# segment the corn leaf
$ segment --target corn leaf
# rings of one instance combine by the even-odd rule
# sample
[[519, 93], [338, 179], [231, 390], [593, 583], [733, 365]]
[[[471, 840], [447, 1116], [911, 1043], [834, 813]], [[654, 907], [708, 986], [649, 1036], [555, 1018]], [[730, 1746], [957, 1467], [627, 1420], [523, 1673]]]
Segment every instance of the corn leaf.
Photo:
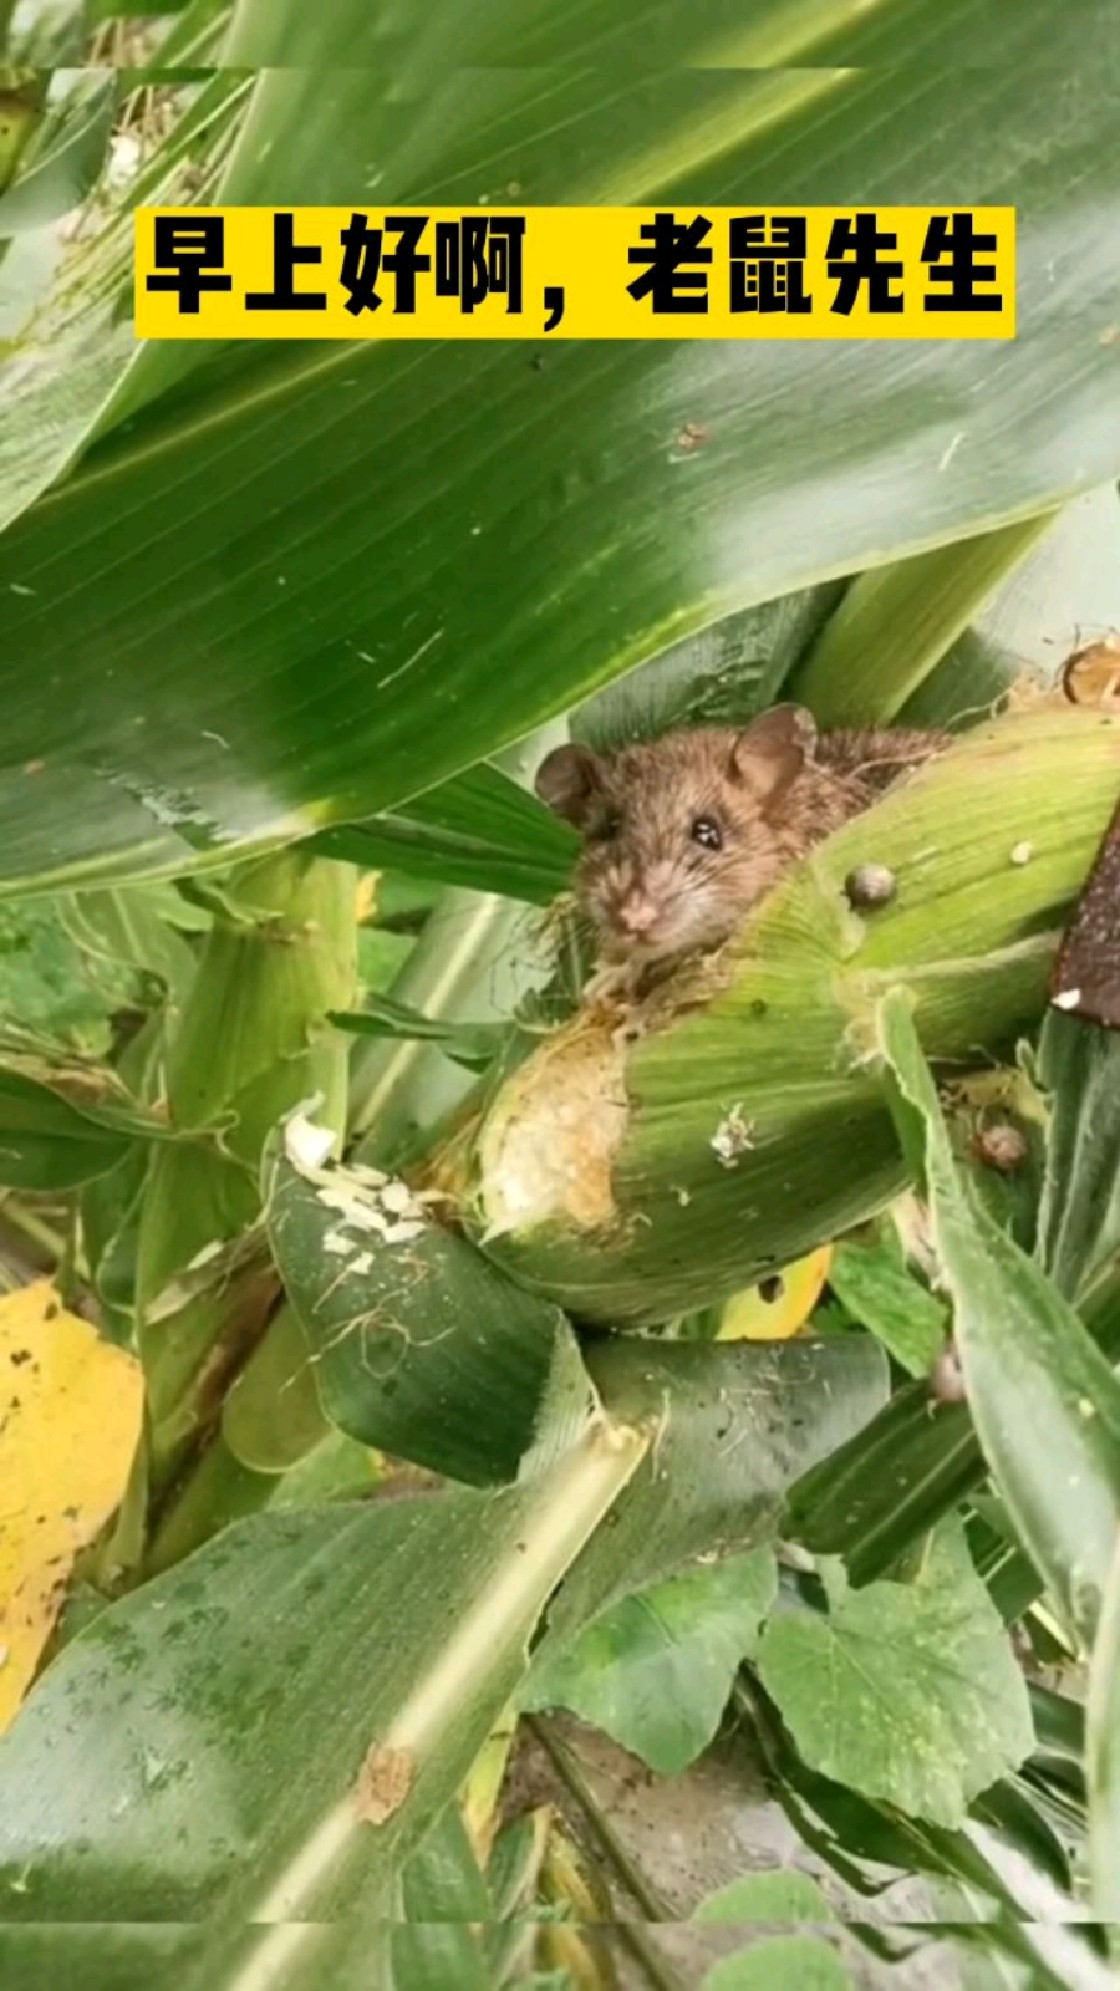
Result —
[[[0, 439], [0, 524], [8, 525], [69, 467], [90, 442], [112, 396], [137, 356], [127, 300], [132, 246], [131, 204], [145, 198], [187, 196], [186, 164], [201, 170], [204, 187], [247, 86], [237, 73], [176, 78], [180, 113], [174, 129], [121, 197], [110, 186], [112, 154], [107, 141], [119, 88], [117, 75], [92, 67], [71, 72], [74, 86], [47, 123], [43, 155], [28, 160], [28, 175], [9, 190], [17, 215], [42, 222], [14, 238], [0, 268], [0, 384], [6, 417]], [[40, 219], [61, 201], [85, 195], [87, 205], [78, 239], [67, 240], [57, 221]], [[65, 61], [77, 65], [82, 53], [77, 50]]]
[[[1112, 271], [1102, 218], [1114, 198], [1107, 0], [1057, 18], [1047, 0], [1023, 0], [1006, 35], [994, 39], [981, 0], [885, 0], [868, 22], [830, 5], [809, 20], [774, 0], [742, 22], [717, 0], [669, 16], [649, 0], [625, 0], [606, 28], [552, 0], [538, 0], [530, 25], [508, 2], [474, 23], [450, 0], [400, 26], [388, 1], [240, 0], [225, 53], [226, 75], [266, 54], [219, 190], [230, 203], [353, 200], [356, 169], [382, 200], [751, 201], [865, 203], [869, 186], [909, 201], [946, 198], [945, 159], [954, 160], [955, 196], [1017, 203], [1020, 336], [1006, 353], [967, 340], [951, 346], [578, 344], [519, 359], [496, 345], [223, 351], [185, 340], [134, 351], [105, 301], [46, 358], [11, 424], [20, 503], [78, 449], [100, 411], [104, 439], [62, 489], [18, 518], [0, 544], [6, 617], [8, 770], [0, 779], [3, 879], [45, 882], [197, 867], [231, 844], [289, 835], [391, 809], [483, 758], [692, 630], [803, 585], [1005, 527], [1117, 475]], [[657, 74], [637, 74], [630, 54], [657, 21]], [[878, 59], [920, 34], [924, 63]], [[674, 441], [690, 423], [709, 439], [684, 456]], [[35, 433], [51, 443], [22, 475]]]
[[796, 1478], [867, 1425], [887, 1396], [887, 1372], [882, 1351], [866, 1336], [774, 1343], [664, 1343], [629, 1337], [584, 1343], [584, 1359], [603, 1400], [614, 1415], [626, 1421], [656, 1418], [659, 1436], [656, 1451], [643, 1460], [606, 1529], [600, 1530], [577, 1559], [550, 1610], [536, 1656], [545, 1668], [579, 1631], [620, 1600], [661, 1581], [716, 1549], [725, 1554], [771, 1542], [780, 1528], [785, 1495]]
[[850, 1315], [875, 1334], [899, 1364], [912, 1376], [928, 1376], [945, 1341], [949, 1310], [906, 1267], [888, 1231], [872, 1245], [843, 1243], [835, 1251], [828, 1271], [829, 1285]]
[[[243, 1986], [245, 1971], [284, 1968], [284, 1983], [349, 1982], [322, 1916], [344, 1903], [367, 1946], [403, 1857], [430, 1830], [522, 1676], [527, 1640], [566, 1568], [573, 1572], [552, 1609], [553, 1638], [570, 1637], [625, 1589], [674, 1572], [705, 1551], [759, 1538], [775, 1522], [782, 1488], [799, 1465], [859, 1426], [883, 1397], [882, 1357], [869, 1343], [842, 1349], [786, 1344], [773, 1351], [722, 1347], [603, 1351], [596, 1380], [608, 1409], [523, 1483], [496, 1493], [462, 1492], [250, 1519], [102, 1614], [59, 1655], [0, 1747], [0, 1876], [14, 1881], [8, 1925], [77, 1917], [88, 1921], [210, 1918], [208, 1939], [180, 1984]], [[595, 1528], [633, 1480], [635, 1489], [617, 1528]]]
[[291, 1308], [282, 1306], [227, 1393], [221, 1411], [222, 1440], [242, 1465], [256, 1473], [285, 1473], [309, 1455], [331, 1432], [322, 1410], [305, 1337]]
[[276, 1274], [244, 1245], [260, 1214], [259, 1171], [265, 1143], [279, 1119], [314, 1099], [323, 1124], [340, 1137], [345, 1115], [347, 1044], [326, 1022], [331, 1010], [348, 1005], [356, 989], [356, 882], [350, 867], [292, 851], [248, 864], [227, 881], [221, 908], [213, 917], [166, 1059], [167, 1109], [173, 1128], [194, 1135], [155, 1159], [145, 1185], [136, 1240], [136, 1301], [148, 1394], [154, 1481], [170, 1478], [191, 1435], [214, 1414], [214, 1392], [259, 1338], [276, 1294]]
[[410, 875], [547, 904], [566, 885], [579, 843], [574, 833], [500, 770], [480, 763], [416, 798], [399, 811], [324, 831], [311, 841], [317, 851], [371, 868], [394, 867]]
[[[826, 727], [891, 722], [970, 623], [996, 585], [1022, 561], [1053, 524], [1051, 515], [1044, 513], [993, 532], [871, 570], [858, 576], [794, 675], [793, 689]], [[908, 631], [905, 644], [897, 640], [900, 627]], [[971, 703], [979, 703], [974, 685]]]
[[577, 1422], [587, 1411], [591, 1391], [568, 1324], [559, 1310], [514, 1287], [467, 1242], [443, 1230], [424, 1209], [403, 1216], [392, 1207], [394, 1188], [412, 1206], [403, 1183], [387, 1183], [388, 1197], [342, 1167], [309, 1175], [277, 1158], [266, 1189], [268, 1235], [288, 1296], [303, 1332], [303, 1363], [312, 1373], [324, 1412], [337, 1427], [362, 1443], [471, 1484], [512, 1481], [530, 1451], [549, 1405], [557, 1417], [562, 1399]]
[[10, 1187], [43, 1192], [71, 1188], [104, 1174], [121, 1163], [140, 1142], [167, 1143], [174, 1138], [167, 1122], [133, 1103], [109, 1068], [60, 1061], [21, 1051], [0, 1062], [0, 1182]]
[[336, 1028], [361, 1036], [407, 1042], [429, 1042], [438, 1044], [449, 1057], [469, 1070], [480, 1071], [492, 1063], [508, 1036], [507, 1028], [497, 1023], [454, 1023], [428, 1017], [421, 1012], [390, 997], [368, 997], [363, 1011], [331, 1012], [330, 1020]]
[[1120, 1543], [1118, 1539], [1107, 1583], [1090, 1673], [1085, 1761], [1088, 1785], [1090, 1870], [1094, 1911], [1103, 1923], [1115, 1926], [1120, 1920]]
[[[979, 1485], [985, 1476], [985, 1461], [965, 1403], [939, 1401], [924, 1380], [901, 1388], [864, 1429], [803, 1476], [790, 1492], [783, 1532], [817, 1553], [842, 1556], [853, 1582], [859, 1585], [882, 1575]], [[1084, 1316], [1092, 1336], [1112, 1363], [1120, 1359], [1120, 1320], [1115, 1291], [1103, 1284], [1085, 1304]], [[1032, 1564], [1027, 1575], [1018, 1567], [1010, 1599], [1023, 1598], [1019, 1611], [1038, 1593], [1039, 1579]]]
[[72, 939], [94, 969], [103, 964], [119, 964], [137, 974], [158, 978], [174, 998], [181, 1002], [195, 971], [196, 957], [186, 934], [205, 932], [210, 918], [169, 886], [155, 885], [124, 890], [95, 891], [65, 895], [59, 903], [62, 920]]
[[[910, 694], [899, 716], [904, 724], [959, 725], [968, 715], [988, 710], [1009, 688], [1031, 683], [1053, 684], [1070, 652], [1120, 624], [1120, 493], [1113, 481], [1066, 505], [975, 611], [967, 628]], [[885, 664], [888, 688], [906, 663]], [[839, 670], [852, 662], [851, 651], [835, 660]]]
[[897, 1088], [898, 1128], [922, 1173], [944, 1279], [953, 1301], [954, 1333], [961, 1358], [972, 1418], [988, 1464], [1016, 1531], [1071, 1623], [1091, 1638], [1107, 1585], [1120, 1521], [1120, 1383], [1078, 1317], [1034, 1262], [1007, 1237], [963, 1182], [954, 1165], [934, 1089], [903, 994], [894, 992], [881, 1000], [877, 1026], [880, 1052]]
[[1048, 1015], [1039, 1042], [1038, 1079], [1050, 1096], [1045, 1169], [1039, 1205], [1036, 1257], [1059, 1291], [1075, 1302], [1120, 1251], [1120, 1038], [1113, 1032], [1052, 1010]]
[[[526, 1641], [547, 1596], [574, 1552], [633, 1470], [646, 1439], [600, 1423], [533, 1485], [487, 1496], [468, 1492], [250, 1520], [102, 1615], [62, 1653], [0, 1746], [0, 1862], [22, 1920], [187, 1920], [216, 1914], [207, 1962], [214, 1982], [238, 1983], [246, 1954], [267, 1959], [276, 1944], [315, 1945], [315, 1919], [354, 1902], [383, 1914], [396, 1870], [453, 1794], [520, 1675]], [[278, 1777], [287, 1789], [284, 1806], [275, 1804]], [[258, 1925], [247, 1943], [245, 1917]]]
[[900, 1388], [866, 1428], [805, 1473], [791, 1491], [783, 1531], [817, 1554], [841, 1556], [854, 1583], [861, 1584], [881, 1575], [909, 1548], [961, 1502], [984, 1475], [983, 1457], [964, 1404], [936, 1402], [924, 1381]]
[[91, 1325], [63, 1308], [52, 1286], [44, 1281], [0, 1298], [0, 1415], [3, 1425], [4, 1500], [0, 1526], [0, 1730], [8, 1726], [34, 1674], [57, 1615], [76, 1553], [92, 1541], [122, 1498], [140, 1432], [143, 1384], [135, 1358], [103, 1341]]

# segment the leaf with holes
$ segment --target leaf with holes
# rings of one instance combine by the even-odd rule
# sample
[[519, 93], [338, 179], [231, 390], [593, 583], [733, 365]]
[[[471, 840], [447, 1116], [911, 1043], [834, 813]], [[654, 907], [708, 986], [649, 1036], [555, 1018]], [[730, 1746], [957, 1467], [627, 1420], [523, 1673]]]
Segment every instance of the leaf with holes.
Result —
[[756, 1661], [759, 1672], [808, 1764], [857, 1791], [888, 1802], [915, 1817], [953, 1828], [963, 1823], [971, 1800], [1027, 1755], [1033, 1740], [1027, 1692], [1001, 1621], [973, 1569], [960, 1526], [949, 1521], [935, 1532], [910, 1582], [880, 1581], [853, 1592], [836, 1566], [824, 1565], [830, 1604], [826, 1615], [802, 1609], [773, 1617], [764, 1632]]
[[532, 1671], [520, 1704], [530, 1708], [565, 1707], [598, 1726], [662, 1775], [677, 1775], [708, 1745], [717, 1730], [738, 1665], [756, 1649], [760, 1627], [776, 1593], [776, 1571], [771, 1551], [760, 1549], [693, 1572], [628, 1597], [604, 1615], [569, 1649]]

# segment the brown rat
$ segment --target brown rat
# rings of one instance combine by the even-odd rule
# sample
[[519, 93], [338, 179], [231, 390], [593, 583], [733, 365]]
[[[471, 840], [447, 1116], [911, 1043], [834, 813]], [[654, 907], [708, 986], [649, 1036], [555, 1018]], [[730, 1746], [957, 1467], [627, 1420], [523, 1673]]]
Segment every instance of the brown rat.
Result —
[[636, 963], [718, 944], [737, 930], [752, 907], [788, 868], [826, 835], [869, 805], [893, 780], [946, 745], [948, 735], [904, 729], [818, 733], [810, 714], [796, 705], [780, 705], [745, 726], [684, 729], [604, 755], [578, 745], [561, 746], [546, 757], [537, 772], [536, 790], [542, 801], [582, 832], [585, 844], [576, 875], [577, 899], [596, 926], [603, 959]]

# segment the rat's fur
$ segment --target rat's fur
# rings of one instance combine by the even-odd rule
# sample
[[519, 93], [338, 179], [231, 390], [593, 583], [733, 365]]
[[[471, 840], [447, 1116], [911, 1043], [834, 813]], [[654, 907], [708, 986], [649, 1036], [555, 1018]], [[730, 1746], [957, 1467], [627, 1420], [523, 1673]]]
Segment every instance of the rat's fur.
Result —
[[[737, 930], [755, 903], [793, 863], [833, 830], [865, 808], [898, 776], [945, 745], [946, 735], [909, 730], [841, 731], [817, 735], [809, 713], [789, 705], [772, 708], [748, 727], [678, 730], [605, 756], [580, 747], [557, 748], [538, 769], [537, 793], [584, 834], [584, 849], [576, 874], [576, 895], [597, 929], [602, 957], [609, 961], [649, 961], [717, 944]], [[706, 849], [691, 833], [698, 818], [712, 819], [723, 841], [720, 850]]]

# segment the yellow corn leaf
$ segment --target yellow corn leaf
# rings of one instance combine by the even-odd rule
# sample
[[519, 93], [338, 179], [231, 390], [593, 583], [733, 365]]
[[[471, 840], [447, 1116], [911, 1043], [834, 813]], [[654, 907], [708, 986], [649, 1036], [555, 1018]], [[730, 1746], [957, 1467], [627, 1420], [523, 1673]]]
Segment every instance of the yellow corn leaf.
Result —
[[138, 1363], [127, 1352], [102, 1340], [90, 1323], [64, 1310], [49, 1280], [0, 1298], [0, 1732], [10, 1723], [30, 1683], [60, 1607], [75, 1554], [94, 1538], [121, 1500], [141, 1429], [142, 1379]]
[[498, 1803], [517, 1726], [517, 1712], [512, 1702], [502, 1714], [480, 1751], [460, 1795], [464, 1821], [476, 1857], [483, 1867], [488, 1862], [495, 1833], [500, 1822]]
[[381, 875], [378, 871], [363, 872], [359, 877], [356, 892], [356, 917], [358, 924], [371, 920], [376, 910], [378, 899], [378, 889]]
[[718, 1338], [769, 1341], [790, 1338], [804, 1326], [821, 1293], [832, 1260], [833, 1246], [828, 1244], [783, 1268], [774, 1278], [737, 1294], [724, 1306]]

